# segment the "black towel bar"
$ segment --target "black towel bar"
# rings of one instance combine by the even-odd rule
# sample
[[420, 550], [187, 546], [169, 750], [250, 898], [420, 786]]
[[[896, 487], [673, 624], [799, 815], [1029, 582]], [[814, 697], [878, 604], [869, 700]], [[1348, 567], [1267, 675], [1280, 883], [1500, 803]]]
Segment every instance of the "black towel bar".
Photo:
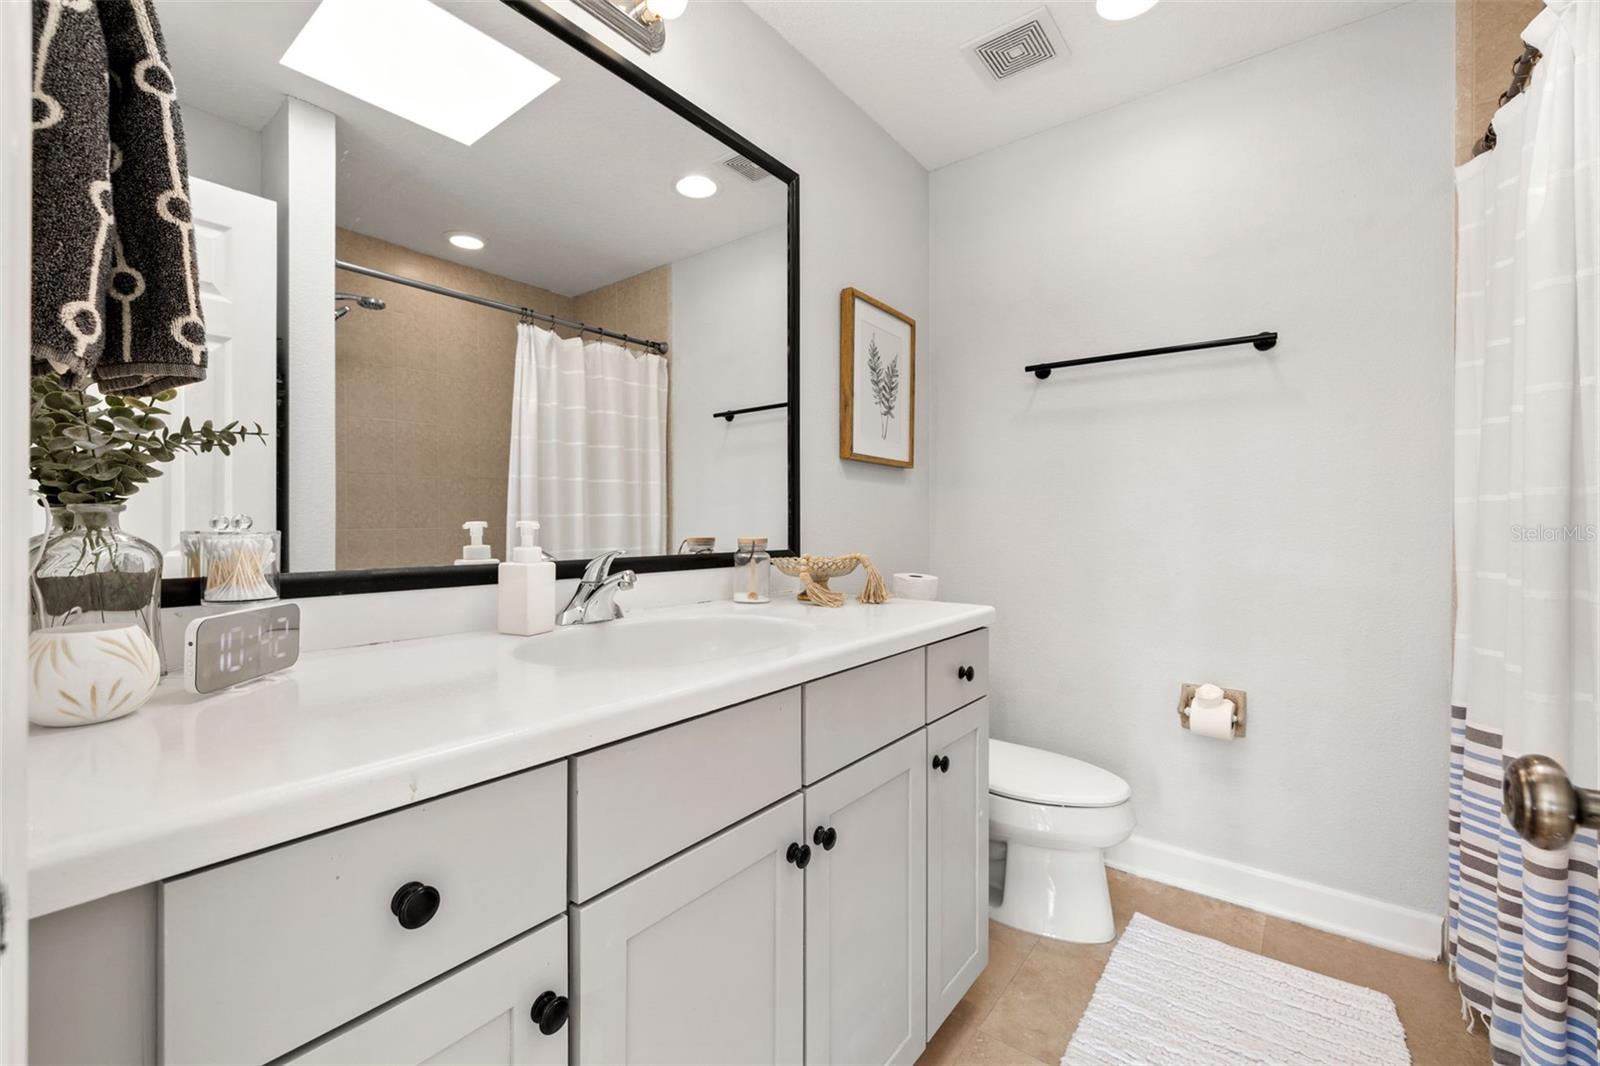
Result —
[[1262, 332], [1254, 335], [1236, 337], [1186, 344], [1140, 350], [1076, 359], [1029, 365], [1023, 368], [1041, 380], [1050, 377], [1052, 369], [1108, 362], [1140, 357], [1247, 344], [1251, 344], [1259, 351], [1265, 351], [1274, 347], [1278, 339], [1278, 332]]
[[736, 416], [743, 414], [786, 408], [790, 405], [786, 402], [714, 412], [713, 417], [724, 419], [729, 422], [733, 421]]

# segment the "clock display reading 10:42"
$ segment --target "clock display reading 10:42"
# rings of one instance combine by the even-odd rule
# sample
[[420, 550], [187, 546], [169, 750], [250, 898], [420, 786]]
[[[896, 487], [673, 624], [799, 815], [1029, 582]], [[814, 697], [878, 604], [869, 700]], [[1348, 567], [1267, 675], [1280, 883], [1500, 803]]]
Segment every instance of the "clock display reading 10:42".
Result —
[[185, 643], [186, 687], [199, 694], [214, 693], [288, 668], [297, 661], [300, 649], [300, 608], [294, 603], [275, 603], [268, 605], [197, 619], [189, 624]]

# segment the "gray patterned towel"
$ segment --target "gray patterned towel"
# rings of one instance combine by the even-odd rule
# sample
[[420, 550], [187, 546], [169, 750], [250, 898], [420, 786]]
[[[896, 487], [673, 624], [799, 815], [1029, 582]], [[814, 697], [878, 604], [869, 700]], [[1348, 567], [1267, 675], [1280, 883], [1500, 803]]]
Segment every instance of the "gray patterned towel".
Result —
[[189, 202], [186, 155], [174, 84], [150, 0], [34, 0], [33, 209], [32, 362], [36, 373], [54, 371], [75, 387], [95, 382], [104, 392], [145, 396], [205, 378], [207, 356]]

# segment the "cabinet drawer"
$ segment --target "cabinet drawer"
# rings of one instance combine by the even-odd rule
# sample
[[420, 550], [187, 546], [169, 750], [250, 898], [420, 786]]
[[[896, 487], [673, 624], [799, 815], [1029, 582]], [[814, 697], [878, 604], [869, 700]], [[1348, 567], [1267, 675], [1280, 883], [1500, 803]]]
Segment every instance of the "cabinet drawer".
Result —
[[925, 719], [925, 649], [916, 649], [804, 685], [804, 780], [808, 785], [924, 725]]
[[927, 646], [927, 721], [931, 722], [988, 694], [988, 630], [982, 629]]
[[[564, 909], [566, 766], [563, 762], [450, 795], [170, 881], [161, 886], [161, 1059], [168, 1064], [261, 1062], [281, 1055], [560, 913]], [[400, 889], [415, 882], [438, 891], [438, 910], [425, 924], [405, 929], [393, 909]]]
[[800, 690], [792, 689], [742, 704], [579, 756], [571, 760], [571, 901], [582, 902], [800, 788]]
[[284, 1061], [283, 1066], [365, 1066], [369, 1064], [468, 1063], [485, 1066], [567, 1066], [569, 1028], [564, 1024], [553, 1033], [544, 1033], [531, 1008], [543, 1003], [542, 1019], [548, 1015], [552, 1028], [568, 1007], [567, 959], [568, 947], [567, 922], [563, 916], [405, 996]]

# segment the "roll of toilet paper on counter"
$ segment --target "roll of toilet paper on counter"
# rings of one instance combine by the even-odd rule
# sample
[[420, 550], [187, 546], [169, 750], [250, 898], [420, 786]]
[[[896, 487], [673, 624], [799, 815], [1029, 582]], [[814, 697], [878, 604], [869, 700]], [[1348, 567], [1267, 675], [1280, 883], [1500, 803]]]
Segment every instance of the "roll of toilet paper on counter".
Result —
[[1189, 729], [1195, 734], [1221, 740], [1234, 740], [1233, 721], [1235, 709], [1233, 702], [1225, 697], [1221, 688], [1210, 684], [1200, 685], [1188, 707]]
[[937, 599], [938, 583], [938, 576], [916, 573], [895, 573], [892, 577], [892, 592], [895, 597], [914, 600], [933, 600]]

